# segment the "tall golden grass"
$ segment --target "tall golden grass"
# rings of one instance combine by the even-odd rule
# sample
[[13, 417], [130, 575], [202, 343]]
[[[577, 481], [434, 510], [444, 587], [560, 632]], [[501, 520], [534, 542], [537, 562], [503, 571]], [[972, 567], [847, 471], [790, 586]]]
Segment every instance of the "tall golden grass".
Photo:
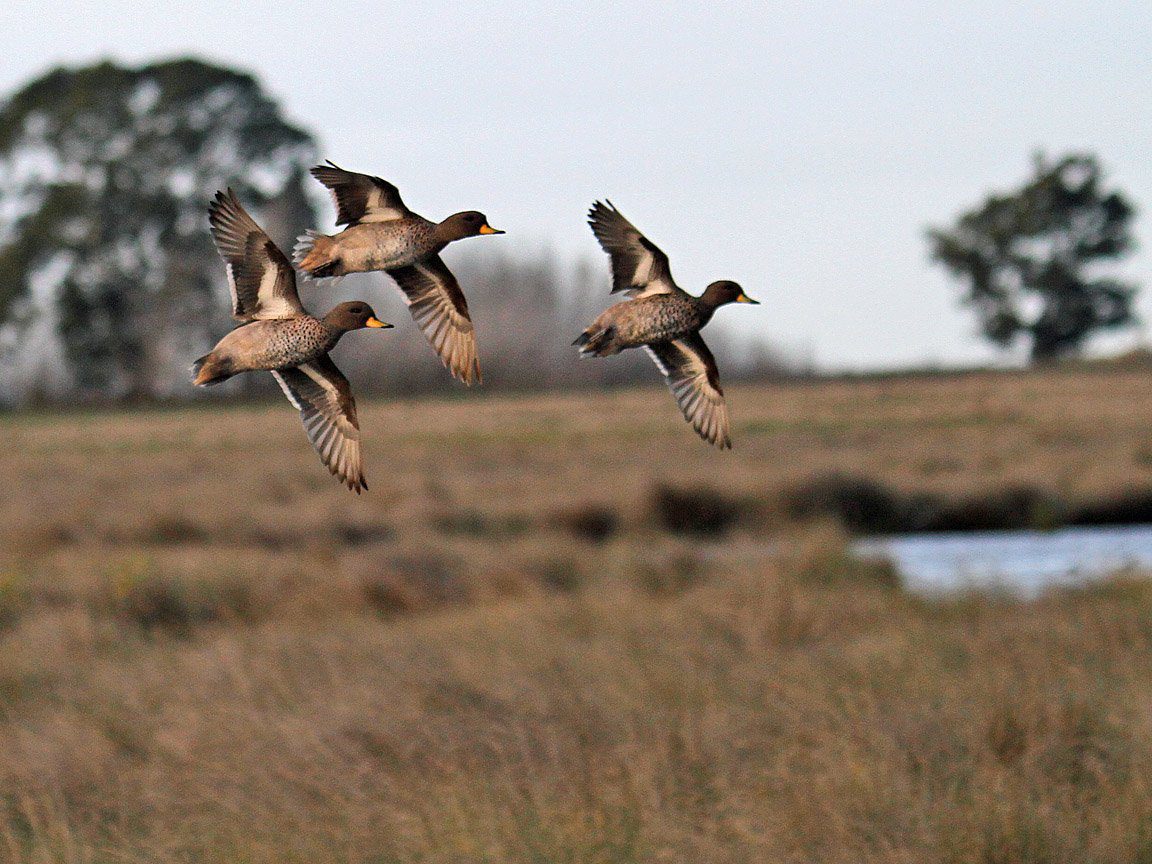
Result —
[[[1152, 383], [1138, 372], [1076, 372], [731, 387], [737, 450], [721, 455], [695, 440], [661, 390], [537, 398], [370, 404], [362, 409], [371, 492], [356, 499], [323, 473], [286, 406], [4, 417], [0, 477], [0, 861], [40, 862], [365, 862], [940, 862], [992, 864], [1152, 862], [1152, 588], [1135, 578], [1023, 602], [995, 595], [925, 600], [903, 593], [886, 567], [852, 559], [842, 530], [829, 522], [793, 524], [775, 510], [773, 493], [831, 471], [872, 477], [899, 491], [968, 495], [1029, 483], [1075, 499], [1152, 483], [1148, 436]], [[741, 511], [725, 530], [669, 525], [660, 496], [701, 488]]]

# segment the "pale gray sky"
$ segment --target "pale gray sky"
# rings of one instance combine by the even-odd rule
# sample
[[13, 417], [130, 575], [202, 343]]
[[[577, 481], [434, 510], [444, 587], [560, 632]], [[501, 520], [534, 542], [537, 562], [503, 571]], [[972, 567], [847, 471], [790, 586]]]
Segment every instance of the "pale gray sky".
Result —
[[[670, 255], [677, 281], [694, 292], [716, 277], [738, 279], [764, 306], [726, 310], [727, 318], [829, 368], [875, 368], [927, 362], [967, 363], [995, 356], [977, 340], [972, 317], [956, 307], [954, 287], [925, 259], [924, 226], [948, 220], [991, 189], [1008, 187], [1026, 178], [1033, 150], [1091, 149], [1144, 211], [1152, 210], [1152, 19], [1146, 2], [903, 2], [775, 3], [597, 2], [579, 4], [326, 2], [34, 3], [17, 1], [5, 17], [9, 28], [0, 60], [0, 91], [9, 92], [54, 64], [81, 64], [105, 57], [135, 63], [189, 52], [254, 71], [284, 104], [290, 117], [319, 134], [324, 155], [350, 168], [381, 174], [399, 184], [408, 205], [432, 218], [475, 207], [508, 232], [505, 247], [603, 259], [583, 219], [591, 200], [605, 195]], [[1146, 285], [1141, 310], [1152, 321], [1152, 217], [1149, 213], [1136, 224], [1142, 246], [1125, 270]]]

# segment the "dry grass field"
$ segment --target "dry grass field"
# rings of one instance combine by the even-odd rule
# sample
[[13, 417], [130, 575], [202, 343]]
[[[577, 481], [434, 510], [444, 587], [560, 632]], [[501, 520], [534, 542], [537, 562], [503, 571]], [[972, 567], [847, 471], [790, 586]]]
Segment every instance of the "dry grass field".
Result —
[[858, 490], [878, 509], [932, 499], [957, 511], [988, 500], [1061, 510], [1140, 502], [1152, 483], [1152, 374], [1135, 369], [730, 386], [736, 450], [722, 454], [697, 441], [658, 382], [644, 391], [364, 404], [361, 411], [371, 492], [357, 498], [326, 475], [287, 405], [0, 416], [0, 512], [0, 861], [16, 864], [142, 864], [188, 862], [391, 864], [718, 862], [1025, 864], [1152, 862], [1152, 587], [1130, 579], [1023, 603], [989, 595], [927, 601], [902, 592], [888, 567], [852, 559], [835, 517]]

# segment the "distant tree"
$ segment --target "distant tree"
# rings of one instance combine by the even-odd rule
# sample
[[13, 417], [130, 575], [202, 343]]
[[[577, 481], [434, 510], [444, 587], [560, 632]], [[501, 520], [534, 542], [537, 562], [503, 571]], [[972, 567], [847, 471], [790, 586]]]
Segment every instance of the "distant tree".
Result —
[[1133, 247], [1130, 224], [1136, 210], [1121, 192], [1103, 188], [1102, 172], [1094, 156], [1074, 154], [1050, 163], [1038, 155], [1033, 178], [1014, 193], [990, 196], [983, 205], [962, 215], [952, 228], [929, 230], [932, 257], [968, 286], [964, 301], [976, 309], [985, 336], [1000, 347], [1010, 347], [1021, 337], [1030, 338], [1031, 359], [1042, 362], [1077, 352], [1092, 334], [1132, 323], [1135, 286], [1101, 274], [1099, 266], [1122, 256]]
[[[206, 230], [206, 204], [214, 190], [232, 184], [246, 204], [267, 215], [273, 236], [283, 242], [314, 220], [304, 189], [306, 168], [316, 157], [312, 136], [285, 120], [278, 105], [250, 75], [189, 58], [130, 69], [106, 62], [81, 69], [58, 69], [30, 83], [0, 106], [0, 314], [5, 342], [23, 355], [40, 351], [65, 367], [71, 386], [113, 397], [155, 395], [177, 387], [189, 358], [226, 326], [228, 305], [222, 301], [223, 273]], [[41, 343], [56, 340], [52, 351]]]

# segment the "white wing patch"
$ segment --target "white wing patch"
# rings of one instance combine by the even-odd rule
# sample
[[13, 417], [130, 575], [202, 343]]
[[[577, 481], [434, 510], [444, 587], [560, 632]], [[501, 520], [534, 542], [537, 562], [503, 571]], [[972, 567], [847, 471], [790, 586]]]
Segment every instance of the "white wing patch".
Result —
[[294, 317], [300, 314], [298, 301], [293, 302], [293, 298], [288, 298], [277, 292], [277, 285], [283, 277], [282, 273], [275, 265], [265, 267], [261, 277], [258, 290], [259, 304], [256, 317], [274, 319]]
[[374, 187], [367, 197], [365, 214], [358, 221], [362, 223], [384, 222], [400, 220], [406, 217], [406, 213], [388, 205], [384, 191]]
[[218, 192], [209, 208], [209, 221], [212, 237], [225, 266], [232, 302], [232, 315], [240, 321], [286, 318], [304, 314], [296, 292], [294, 271], [286, 258], [241, 205], [233, 190], [225, 192]]
[[272, 369], [272, 374], [287, 398], [294, 407], [299, 411], [303, 411], [304, 407], [299, 401], [295, 394], [279, 371]]
[[238, 265], [233, 262], [227, 261], [225, 267], [233, 308], [233, 316], [238, 318], [242, 316], [243, 310], [240, 300], [237, 288], [237, 284], [235, 271]]
[[310, 363], [307, 363], [297, 367], [302, 371], [328, 393], [329, 398], [338, 403], [338, 393], [333, 383]]

